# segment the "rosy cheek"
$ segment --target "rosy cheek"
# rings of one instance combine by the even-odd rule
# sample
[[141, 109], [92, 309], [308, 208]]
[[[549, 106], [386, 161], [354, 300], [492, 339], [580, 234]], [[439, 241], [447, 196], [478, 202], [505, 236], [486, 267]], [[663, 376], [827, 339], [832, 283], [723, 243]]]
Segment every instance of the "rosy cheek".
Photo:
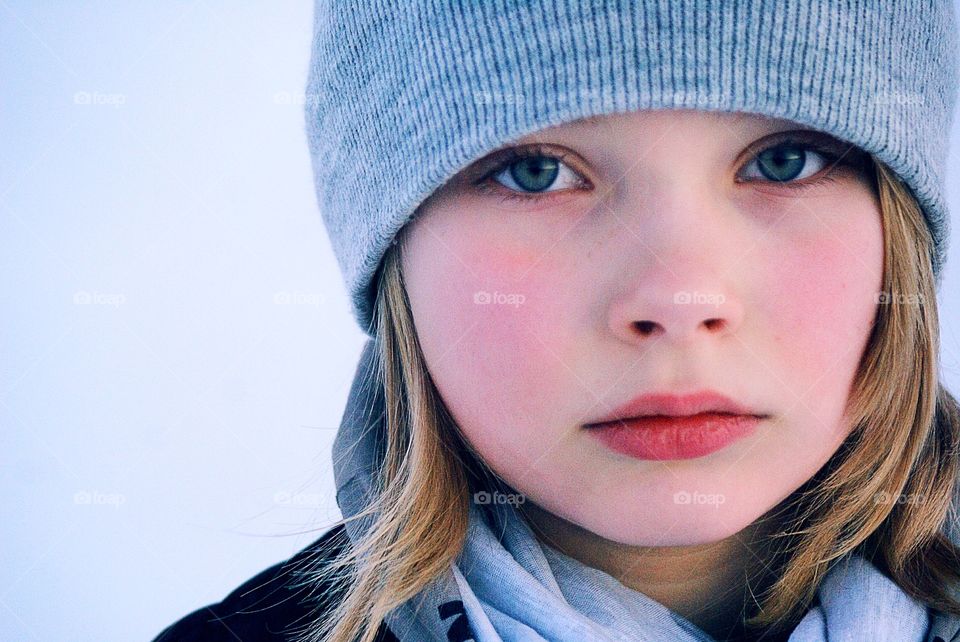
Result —
[[534, 252], [504, 249], [494, 241], [478, 239], [479, 234], [447, 234], [443, 227], [435, 226], [430, 230], [422, 230], [417, 243], [418, 257], [411, 262], [413, 269], [421, 271], [411, 275], [407, 282], [418, 332], [425, 350], [429, 349], [439, 362], [465, 364], [469, 370], [499, 371], [518, 345], [531, 340], [524, 329], [529, 300], [530, 280], [524, 277], [536, 259]]
[[[566, 352], [566, 320], [574, 311], [560, 298], [571, 287], [557, 264], [558, 257], [543, 250], [500, 243], [486, 243], [473, 247], [460, 246], [462, 262], [447, 263], [443, 278], [447, 292], [437, 294], [450, 302], [456, 301], [441, 332], [457, 344], [451, 349], [456, 353], [443, 358], [446, 366], [458, 365], [446, 374], [457, 377], [462, 392], [477, 408], [464, 407], [462, 411], [475, 417], [474, 425], [509, 432], [519, 439], [524, 430], [538, 431], [545, 417], [576, 383], [564, 362], [576, 363]], [[489, 439], [508, 438], [490, 434]]]
[[773, 369], [780, 368], [786, 374], [781, 384], [786, 386], [794, 399], [802, 399], [809, 408], [821, 408], [827, 417], [842, 404], [865, 345], [876, 312], [875, 293], [879, 287], [882, 270], [882, 231], [872, 212], [861, 207], [851, 224], [817, 231], [790, 243], [781, 238], [770, 245], [763, 260], [764, 274], [762, 282], [756, 284], [758, 323], [769, 324], [781, 362], [770, 364]]
[[495, 352], [498, 367], [506, 368], [498, 373], [538, 373], [559, 365], [549, 354], [549, 345], [555, 341], [562, 324], [555, 308], [557, 289], [563, 287], [551, 273], [550, 258], [536, 252], [519, 250], [487, 251], [480, 264], [481, 278], [477, 280], [477, 290], [485, 302], [473, 303], [471, 313], [477, 329], [473, 338], [480, 350]]

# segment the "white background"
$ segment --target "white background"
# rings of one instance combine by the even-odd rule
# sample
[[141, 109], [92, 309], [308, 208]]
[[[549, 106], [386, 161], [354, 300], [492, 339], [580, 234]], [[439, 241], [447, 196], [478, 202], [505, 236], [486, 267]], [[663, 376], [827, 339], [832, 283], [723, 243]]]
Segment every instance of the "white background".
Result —
[[[301, 2], [30, 3], [0, 0], [0, 319], [0, 531], [0, 640], [146, 640], [186, 613], [221, 598], [247, 578], [309, 544], [337, 517], [329, 452], [364, 338], [349, 313], [348, 300], [316, 205], [303, 126], [302, 98], [309, 54], [312, 4]], [[941, 294], [944, 373], [951, 390], [960, 391], [960, 241], [955, 233]], [[954, 129], [948, 182], [951, 210], [960, 211], [960, 142]], [[78, 292], [91, 296], [92, 304], [75, 304]]]

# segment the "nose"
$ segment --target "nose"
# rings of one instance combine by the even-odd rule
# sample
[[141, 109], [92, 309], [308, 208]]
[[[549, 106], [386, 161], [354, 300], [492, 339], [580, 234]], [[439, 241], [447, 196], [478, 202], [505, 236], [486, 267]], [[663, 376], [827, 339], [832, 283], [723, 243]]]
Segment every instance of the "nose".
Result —
[[690, 343], [701, 337], [721, 337], [734, 333], [743, 321], [743, 308], [739, 301], [730, 294], [729, 289], [707, 284], [692, 286], [688, 285], [671, 287], [664, 283], [652, 283], [632, 292], [626, 299], [615, 305], [610, 317], [612, 331], [627, 342], [641, 342], [656, 338], [676, 343]]
[[[701, 222], [700, 233], [692, 235], [680, 226], [669, 226], [647, 236], [645, 245], [631, 249], [632, 260], [626, 262], [618, 273], [617, 292], [608, 310], [610, 330], [624, 341], [636, 343], [657, 339], [679, 344], [702, 340], [709, 337], [720, 338], [736, 332], [743, 322], [744, 307], [737, 291], [737, 284], [744, 274], [737, 266], [736, 255], [730, 250], [738, 245], [730, 234], [710, 224], [711, 232]], [[647, 257], [637, 261], [638, 255]]]

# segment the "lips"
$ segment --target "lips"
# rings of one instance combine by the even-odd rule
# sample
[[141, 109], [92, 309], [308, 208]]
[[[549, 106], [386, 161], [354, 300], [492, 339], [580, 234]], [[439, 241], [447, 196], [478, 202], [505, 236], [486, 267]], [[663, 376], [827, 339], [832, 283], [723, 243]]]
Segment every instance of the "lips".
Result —
[[725, 448], [753, 433], [762, 420], [758, 416], [720, 413], [700, 413], [695, 415], [678, 417], [654, 416], [636, 419], [630, 419], [597, 425], [589, 432], [613, 450], [635, 458], [649, 460], [675, 460], [699, 458]]
[[650, 393], [638, 396], [596, 422], [585, 425], [592, 434], [614, 451], [640, 459], [655, 460], [688, 459], [702, 457], [724, 448], [750, 435], [768, 415], [760, 413], [717, 392], [708, 390], [686, 395], [667, 393]]
[[683, 395], [672, 393], [647, 393], [634, 398], [605, 416], [586, 425], [588, 427], [654, 416], [683, 417], [706, 413], [717, 413], [765, 418], [767, 415], [734, 400], [716, 391], [707, 390]]

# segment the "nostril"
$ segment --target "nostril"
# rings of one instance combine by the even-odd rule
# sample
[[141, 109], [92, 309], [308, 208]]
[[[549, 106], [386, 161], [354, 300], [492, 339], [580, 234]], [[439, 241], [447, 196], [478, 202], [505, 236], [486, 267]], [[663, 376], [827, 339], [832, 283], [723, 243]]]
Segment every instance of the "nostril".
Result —
[[724, 324], [724, 320], [717, 318], [712, 318], [704, 321], [704, 323], [709, 330], [713, 330], [722, 328]]
[[655, 330], [656, 326], [655, 322], [647, 321], [638, 321], [634, 324], [640, 332], [645, 335], [649, 335]]

